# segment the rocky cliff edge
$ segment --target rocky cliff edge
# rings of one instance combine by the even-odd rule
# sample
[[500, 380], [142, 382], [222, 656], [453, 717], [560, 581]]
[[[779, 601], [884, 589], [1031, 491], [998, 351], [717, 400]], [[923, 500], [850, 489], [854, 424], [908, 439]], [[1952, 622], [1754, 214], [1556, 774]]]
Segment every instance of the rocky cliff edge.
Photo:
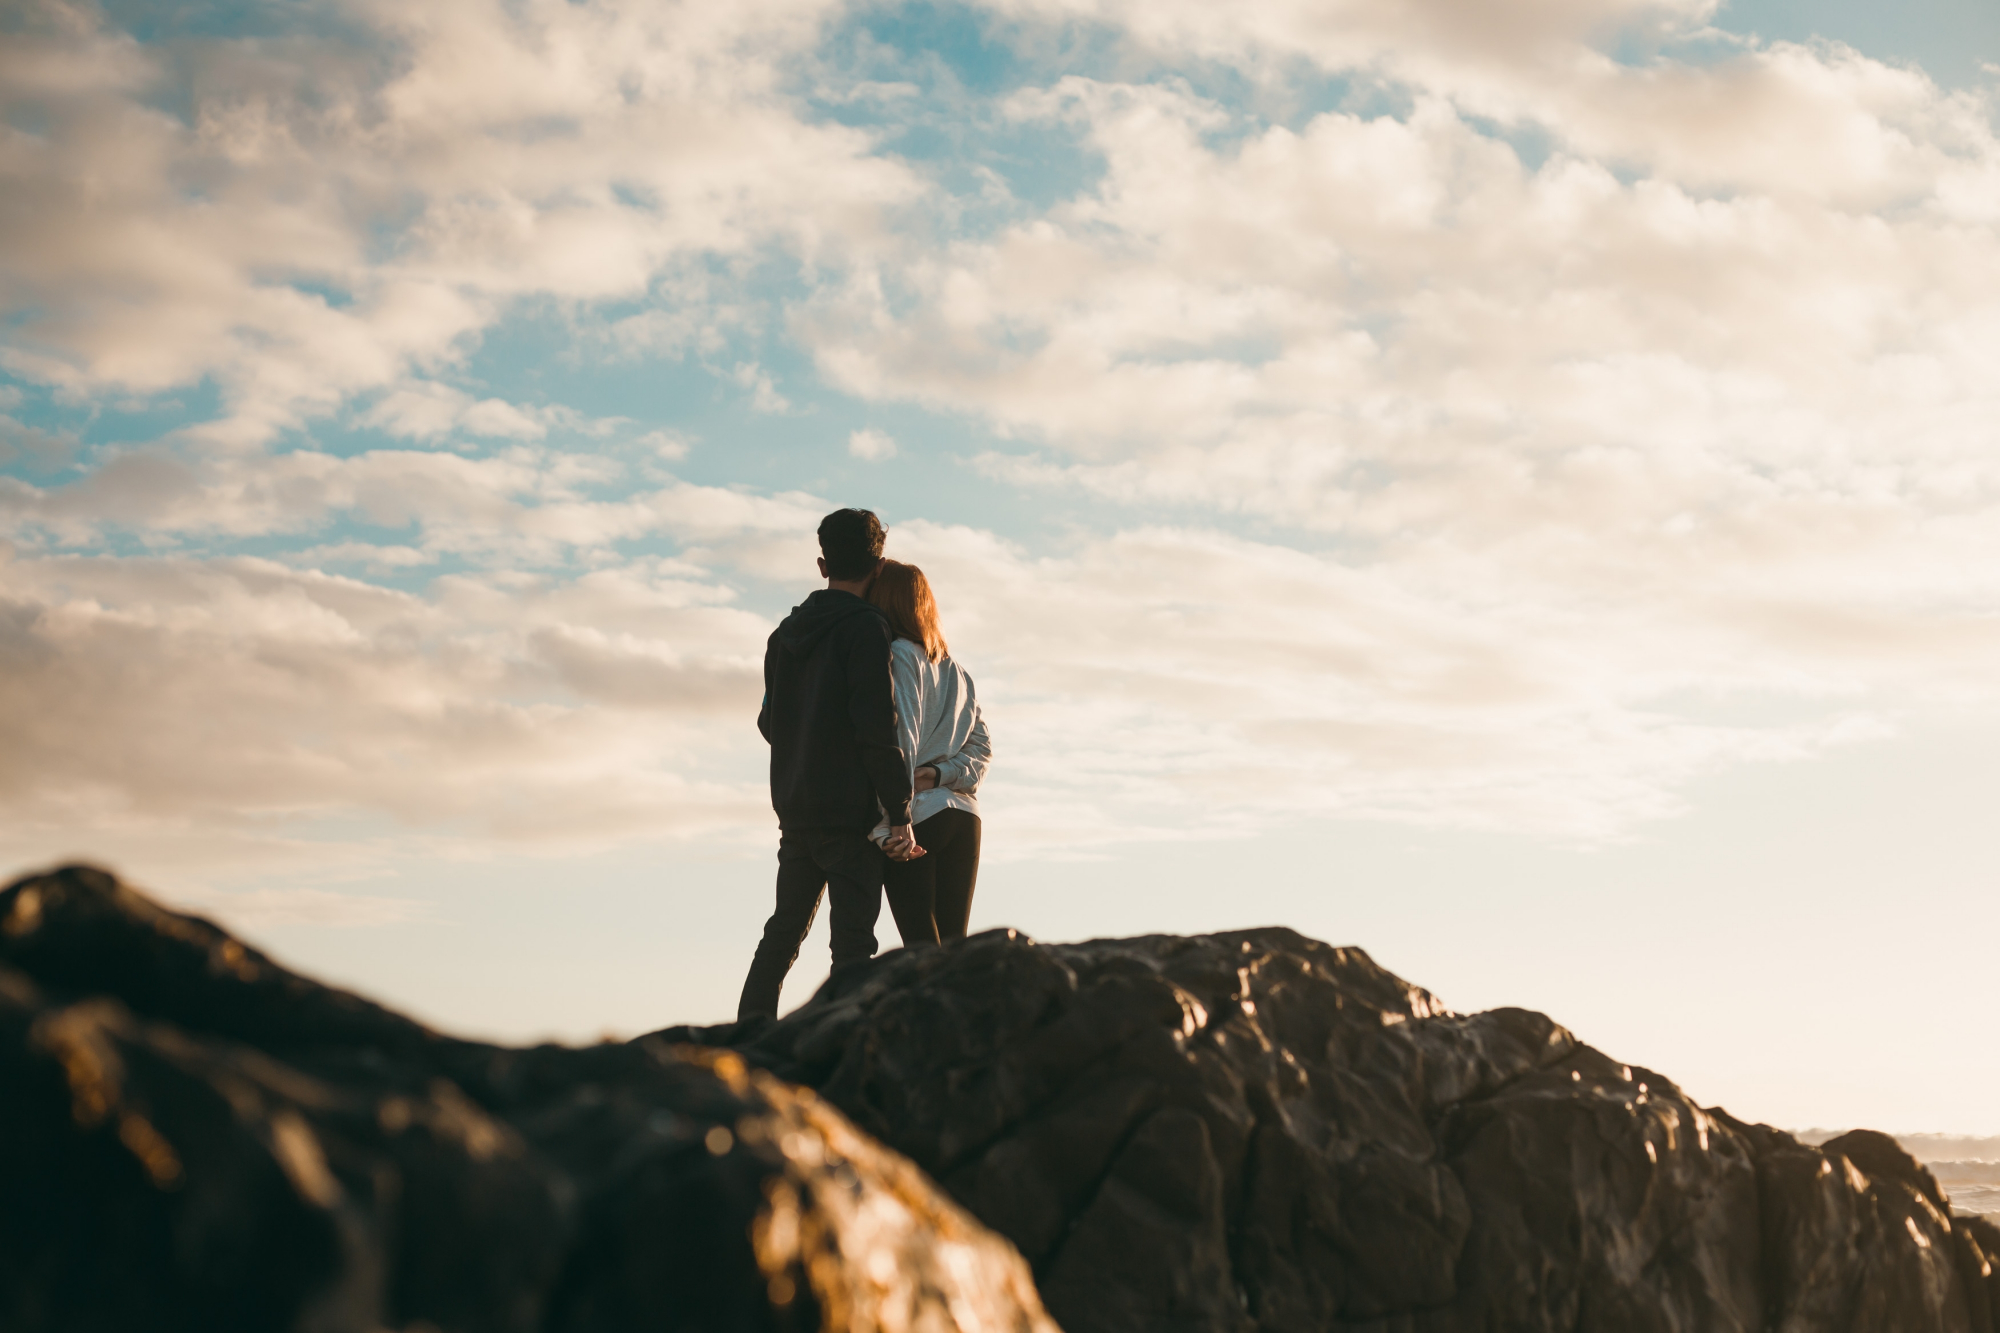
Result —
[[1606, 1058], [1542, 1015], [1514, 1009], [1458, 1016], [1367, 958], [1281, 929], [1047, 945], [998, 930], [941, 950], [893, 953], [836, 980], [781, 1023], [665, 1030], [626, 1044], [511, 1049], [457, 1040], [287, 971], [207, 922], [166, 911], [101, 871], [77, 867], [20, 881], [0, 893], [0, 1326], [12, 1330], [827, 1330], [1151, 1333], [1319, 1330], [1366, 1333], [1993, 1333], [2000, 1302], [2000, 1230], [1952, 1211], [1936, 1180], [1886, 1136], [1859, 1131], [1815, 1148], [1692, 1102], [1666, 1077]]

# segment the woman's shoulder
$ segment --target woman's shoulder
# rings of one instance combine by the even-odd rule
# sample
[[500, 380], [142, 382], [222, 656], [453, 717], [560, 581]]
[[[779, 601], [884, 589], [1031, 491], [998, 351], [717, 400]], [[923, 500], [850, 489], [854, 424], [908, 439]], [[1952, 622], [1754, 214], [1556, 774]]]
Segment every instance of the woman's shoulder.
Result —
[[891, 653], [892, 668], [897, 672], [917, 681], [935, 677], [937, 664], [931, 662], [922, 645], [913, 641], [899, 637], [892, 642]]

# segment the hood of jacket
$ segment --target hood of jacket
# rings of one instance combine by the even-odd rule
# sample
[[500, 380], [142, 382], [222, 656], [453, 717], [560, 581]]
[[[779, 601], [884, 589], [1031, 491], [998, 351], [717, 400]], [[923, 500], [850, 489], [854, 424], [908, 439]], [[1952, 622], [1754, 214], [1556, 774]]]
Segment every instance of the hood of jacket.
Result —
[[835, 626], [853, 616], [863, 614], [881, 616], [879, 610], [861, 597], [841, 590], [822, 589], [814, 592], [781, 623], [773, 635], [774, 640], [796, 656], [807, 657]]

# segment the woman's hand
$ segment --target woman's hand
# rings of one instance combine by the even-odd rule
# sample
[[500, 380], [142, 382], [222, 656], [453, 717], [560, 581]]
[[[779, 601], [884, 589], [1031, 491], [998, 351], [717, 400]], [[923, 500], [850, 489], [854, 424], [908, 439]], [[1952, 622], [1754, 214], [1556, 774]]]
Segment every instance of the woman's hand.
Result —
[[915, 840], [913, 826], [907, 825], [892, 827], [889, 837], [882, 843], [882, 850], [891, 860], [904, 861], [913, 860], [926, 854], [925, 849]]
[[935, 789], [938, 785], [939, 771], [935, 766], [926, 765], [916, 768], [914, 776], [914, 790], [920, 792]]

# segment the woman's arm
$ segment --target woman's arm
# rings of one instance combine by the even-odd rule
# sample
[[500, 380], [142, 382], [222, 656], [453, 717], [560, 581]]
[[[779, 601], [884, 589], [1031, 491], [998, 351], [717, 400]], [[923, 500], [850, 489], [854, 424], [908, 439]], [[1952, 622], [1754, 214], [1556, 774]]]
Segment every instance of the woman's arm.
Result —
[[[926, 789], [915, 782], [917, 730], [921, 723], [922, 696], [920, 676], [906, 651], [897, 651], [904, 645], [898, 640], [892, 642], [889, 657], [891, 695], [895, 717], [895, 731], [904, 755], [906, 769], [911, 775], [913, 792]], [[885, 818], [872, 830], [870, 837], [887, 851], [887, 840], [892, 830]], [[924, 854], [920, 845], [906, 855], [891, 853], [891, 860], [908, 860]]]
[[897, 640], [891, 655], [894, 699], [899, 737], [910, 768], [913, 786], [918, 756], [918, 732], [923, 720], [921, 674], [905, 641]]
[[974, 722], [966, 741], [957, 754], [937, 765], [939, 785], [970, 794], [975, 793], [989, 766], [991, 757], [990, 739], [983, 716], [975, 701], [973, 705], [975, 711]]

